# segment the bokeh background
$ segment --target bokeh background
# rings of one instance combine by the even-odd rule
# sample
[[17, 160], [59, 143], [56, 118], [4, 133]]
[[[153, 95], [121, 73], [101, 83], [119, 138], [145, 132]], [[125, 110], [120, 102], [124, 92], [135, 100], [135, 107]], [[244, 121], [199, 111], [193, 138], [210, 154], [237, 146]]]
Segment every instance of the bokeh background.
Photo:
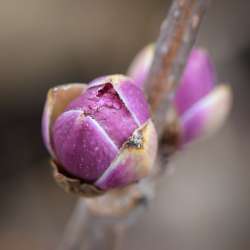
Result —
[[[41, 0], [0, 0], [0, 154], [1, 165], [0, 180], [0, 250], [35, 250], [54, 249], [61, 236], [64, 226], [76, 200], [74, 196], [64, 194], [53, 181], [48, 161], [48, 155], [42, 144], [40, 133], [40, 122], [43, 105], [48, 88], [60, 84], [70, 82], [87, 82], [97, 76], [109, 73], [125, 73], [129, 63], [137, 51], [146, 44], [155, 40], [159, 32], [160, 24], [168, 9], [170, 1], [166, 0]], [[166, 250], [212, 250], [250, 249], [250, 132], [250, 81], [250, 1], [242, 0], [214, 0], [202, 25], [197, 44], [208, 48], [216, 63], [220, 81], [231, 83], [234, 90], [234, 106], [228, 122], [221, 131], [207, 141], [198, 143], [175, 156], [170, 167], [176, 171], [160, 179], [156, 198], [148, 210], [130, 230], [121, 249]]]

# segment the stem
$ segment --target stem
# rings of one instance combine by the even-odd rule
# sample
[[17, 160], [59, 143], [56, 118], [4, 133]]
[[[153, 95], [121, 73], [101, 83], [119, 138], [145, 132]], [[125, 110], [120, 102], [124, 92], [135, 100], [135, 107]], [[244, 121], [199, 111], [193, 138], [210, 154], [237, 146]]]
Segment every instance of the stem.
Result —
[[[153, 113], [153, 118], [158, 131], [162, 134], [165, 119], [167, 110], [168, 93], [175, 87], [179, 80], [182, 71], [189, 53], [195, 41], [200, 23], [204, 15], [209, 0], [174, 0], [169, 13], [162, 25], [160, 35], [156, 46], [156, 50], [149, 76], [147, 80], [146, 88]], [[83, 240], [85, 249], [92, 250], [102, 249], [103, 250], [110, 250], [115, 249], [125, 227], [134, 215], [134, 213], [125, 213], [124, 217], [116, 220], [111, 219], [104, 215], [97, 216], [93, 216], [85, 205], [83, 200], [79, 199], [78, 203], [66, 228], [63, 239], [58, 250], [78, 250]], [[131, 206], [131, 210], [136, 211], [139, 206], [143, 203], [139, 202], [137, 206]], [[135, 199], [133, 196], [129, 197], [129, 192], [127, 192], [127, 200]], [[141, 197], [145, 196], [144, 192], [139, 192]], [[113, 199], [120, 199], [115, 195]], [[144, 190], [151, 185], [147, 184]], [[111, 201], [107, 199], [106, 203]], [[102, 220], [106, 217], [106, 221]]]
[[97, 218], [92, 218], [91, 222], [92, 224], [88, 224], [88, 230], [84, 236], [83, 245], [83, 249], [90, 250], [113, 250], [118, 249], [125, 227], [126, 226], [119, 223], [120, 222], [102, 221], [101, 219]]
[[67, 225], [66, 226], [63, 236], [62, 241], [61, 240], [59, 247], [58, 245], [58, 250], [76, 250], [80, 248], [80, 246], [82, 239], [82, 235], [85, 230], [86, 226], [89, 222], [88, 210], [85, 204], [83, 199], [80, 198], [77, 203], [74, 209]]
[[76, 250], [81, 249], [82, 242], [85, 250], [97, 250], [101, 249], [104, 250], [108, 250], [117, 249], [119, 241], [122, 237], [125, 226], [125, 224], [116, 222], [107, 220], [103, 220], [91, 214], [83, 199], [81, 197], [77, 203], [75, 209], [74, 209], [67, 225], [66, 226], [62, 241], [58, 247], [58, 250]]
[[103, 195], [93, 198], [79, 199], [65, 230], [63, 239], [57, 250], [75, 250], [80, 249], [82, 243], [85, 250], [108, 250], [117, 249], [119, 246], [124, 233], [125, 229], [137, 219], [138, 215], [140, 215], [151, 198], [153, 194], [154, 185], [149, 180], [145, 180], [137, 184], [122, 189], [110, 191]]
[[154, 58], [146, 84], [146, 93], [148, 93], [149, 102], [151, 105], [154, 121], [158, 131], [160, 131], [160, 135], [162, 135], [168, 105], [169, 92], [172, 91], [179, 81], [180, 77], [188, 56], [197, 36], [198, 30], [206, 9], [210, 1], [208, 0], [174, 0], [168, 15], [162, 25], [160, 35], [156, 44], [156, 48]]

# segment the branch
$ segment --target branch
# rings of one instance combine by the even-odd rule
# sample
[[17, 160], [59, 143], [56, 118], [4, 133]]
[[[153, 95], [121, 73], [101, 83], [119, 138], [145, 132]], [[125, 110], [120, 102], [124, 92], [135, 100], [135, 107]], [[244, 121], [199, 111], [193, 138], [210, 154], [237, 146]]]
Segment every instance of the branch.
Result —
[[[162, 24], [160, 36], [157, 42], [155, 55], [149, 76], [147, 80], [146, 88], [153, 113], [153, 117], [158, 130], [161, 134], [163, 129], [164, 121], [166, 116], [168, 96], [169, 92], [174, 89], [179, 80], [180, 76], [188, 55], [193, 45], [198, 32], [198, 28], [206, 10], [209, 0], [174, 0], [171, 9], [166, 19]], [[58, 249], [59, 250], [79, 250], [81, 241], [87, 241], [87, 249], [95, 250], [100, 248], [105, 249], [113, 249], [119, 234], [120, 228], [123, 228], [124, 221], [111, 221], [107, 224], [103, 224], [101, 217], [94, 222], [92, 217], [87, 208], [83, 205], [83, 201], [79, 201], [77, 207], [74, 211], [69, 223], [65, 231], [63, 240]], [[140, 191], [137, 196], [140, 198], [146, 196]], [[133, 216], [133, 212], [127, 219], [125, 216], [125, 221], [129, 221]], [[140, 201], [137, 206], [131, 208], [133, 211], [141, 205]], [[127, 195], [127, 201], [136, 197]], [[112, 203], [111, 200], [106, 200]], [[131, 202], [125, 201], [129, 204]], [[119, 199], [118, 197], [114, 198]]]
[[80, 247], [82, 240], [82, 236], [87, 226], [88, 223], [89, 225], [88, 211], [84, 201], [82, 198], [79, 198], [70, 218], [68, 224], [66, 225], [64, 233], [61, 241], [60, 244], [57, 249], [60, 250], [75, 250], [80, 249]]
[[125, 225], [121, 224], [111, 223], [107, 220], [108, 221], [103, 221], [99, 218], [92, 215], [89, 210], [87, 206], [82, 198], [79, 198], [67, 225], [66, 226], [64, 234], [59, 246], [58, 245], [58, 250], [76, 250], [81, 249], [81, 244], [87, 250], [98, 250], [100, 249], [105, 250], [109, 250], [116, 249], [119, 245], [119, 240], [121, 239], [122, 235]]
[[148, 78], [146, 82], [146, 93], [148, 93], [149, 102], [151, 105], [153, 117], [156, 126], [161, 136], [167, 111], [167, 106], [170, 92], [173, 91], [180, 79], [181, 74], [186, 62], [188, 56], [195, 42], [200, 24], [210, 1], [208, 0], [174, 0], [167, 17], [162, 24], [160, 35], [156, 44], [156, 49], [153, 61]]

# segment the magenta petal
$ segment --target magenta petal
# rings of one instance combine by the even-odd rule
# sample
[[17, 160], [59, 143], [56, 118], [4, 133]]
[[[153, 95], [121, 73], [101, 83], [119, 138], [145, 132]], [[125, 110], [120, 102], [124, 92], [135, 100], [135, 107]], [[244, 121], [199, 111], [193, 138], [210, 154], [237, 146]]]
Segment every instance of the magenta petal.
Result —
[[123, 80], [119, 85], [114, 86], [117, 91], [118, 92], [120, 97], [132, 115], [138, 126], [139, 126], [143, 124], [148, 120], [150, 116], [149, 111], [149, 107], [147, 103], [144, 95], [141, 89], [140, 89], [135, 85], [134, 85], [132, 81], [128, 81]]
[[110, 76], [100, 77], [96, 79], [98, 80], [93, 80], [90, 84], [90, 86], [99, 86], [107, 83], [111, 83], [113, 87], [117, 92], [119, 96], [119, 97], [123, 102], [133, 117], [133, 118], [137, 124], [139, 126], [143, 124], [148, 120], [150, 116], [149, 111], [149, 106], [144, 95], [142, 90], [135, 84], [134, 80], [128, 77], [126, 77], [122, 75], [108, 75]]
[[190, 55], [180, 82], [179, 86], [176, 91], [174, 99], [174, 103], [178, 114], [181, 115], [200, 99], [209, 93], [214, 87], [216, 80], [216, 73], [211, 59], [206, 51], [202, 49], [193, 49]]
[[102, 85], [98, 86], [89, 87], [85, 93], [85, 94], [79, 97], [68, 106], [66, 110], [78, 109], [82, 110], [86, 116], [88, 115], [94, 118], [107, 133], [117, 146], [119, 149], [126, 140], [130, 137], [133, 132], [137, 127], [137, 124], [133, 117], [122, 101], [117, 94], [111, 83], [107, 83]]
[[229, 113], [231, 106], [232, 100], [232, 96], [231, 89], [225, 85], [221, 85], [216, 88], [210, 94], [203, 98], [198, 102], [189, 110], [180, 117], [181, 139], [181, 144], [183, 145], [191, 142], [198, 138], [205, 137], [211, 134], [219, 128], [224, 122]]
[[85, 117], [82, 111], [73, 110], [64, 113], [57, 119], [53, 128], [53, 140], [57, 158], [68, 173], [79, 178], [81, 178], [87, 181], [95, 181], [109, 166], [118, 153], [118, 149], [106, 133], [100, 126], [100, 125], [89, 116]]
[[122, 187], [126, 185], [130, 184], [148, 175], [152, 170], [156, 155], [157, 149], [157, 136], [156, 131], [153, 124], [150, 119], [145, 125], [134, 132], [134, 135], [140, 132], [143, 138], [143, 144], [141, 148], [133, 146], [126, 145], [120, 150], [119, 154], [109, 167], [100, 178], [96, 181], [95, 185], [100, 188], [104, 190], [111, 188], [118, 187]]
[[129, 158], [123, 162], [115, 166], [115, 169], [111, 164], [110, 168], [112, 168], [106, 176], [102, 179], [97, 182], [96, 185], [103, 190], [106, 190], [112, 188], [118, 187], [122, 187], [128, 184], [129, 183], [135, 182], [138, 178], [135, 171], [133, 169], [133, 159]]
[[51, 141], [51, 128], [54, 122], [59, 115], [63, 112], [65, 108], [69, 103], [83, 92], [84, 92], [86, 88], [86, 84], [68, 84], [64, 85], [61, 85], [53, 88], [48, 91], [46, 102], [44, 108], [42, 119], [42, 135], [44, 142], [45, 145], [47, 149], [50, 153], [53, 158], [55, 158], [55, 156]]

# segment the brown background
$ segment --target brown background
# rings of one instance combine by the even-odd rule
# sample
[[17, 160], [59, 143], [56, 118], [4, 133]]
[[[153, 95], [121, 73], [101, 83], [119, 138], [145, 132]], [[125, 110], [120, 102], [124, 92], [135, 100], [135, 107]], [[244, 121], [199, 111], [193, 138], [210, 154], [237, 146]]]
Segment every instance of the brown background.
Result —
[[[48, 162], [48, 155], [41, 142], [40, 129], [40, 118], [47, 89], [55, 85], [70, 82], [87, 82], [97, 76], [109, 73], [124, 73], [134, 54], [147, 43], [154, 41], [158, 34], [160, 24], [169, 6], [169, 1], [159, 0], [71, 0], [0, 0], [0, 7], [0, 152], [1, 160], [0, 183], [0, 249], [7, 250], [54, 249], [61, 235], [65, 223], [74, 204], [75, 197], [66, 195], [53, 183]], [[212, 250], [250, 249], [250, 170], [249, 166], [250, 154], [250, 111], [250, 89], [249, 85], [250, 59], [250, 2], [245, 0], [214, 0], [201, 30], [197, 43], [209, 49], [216, 63], [220, 80], [231, 84], [234, 90], [234, 108], [226, 126], [210, 139], [176, 155], [171, 164], [175, 171], [171, 175], [163, 177], [160, 181], [156, 198], [148, 210], [130, 230], [122, 249], [165, 250]]]

